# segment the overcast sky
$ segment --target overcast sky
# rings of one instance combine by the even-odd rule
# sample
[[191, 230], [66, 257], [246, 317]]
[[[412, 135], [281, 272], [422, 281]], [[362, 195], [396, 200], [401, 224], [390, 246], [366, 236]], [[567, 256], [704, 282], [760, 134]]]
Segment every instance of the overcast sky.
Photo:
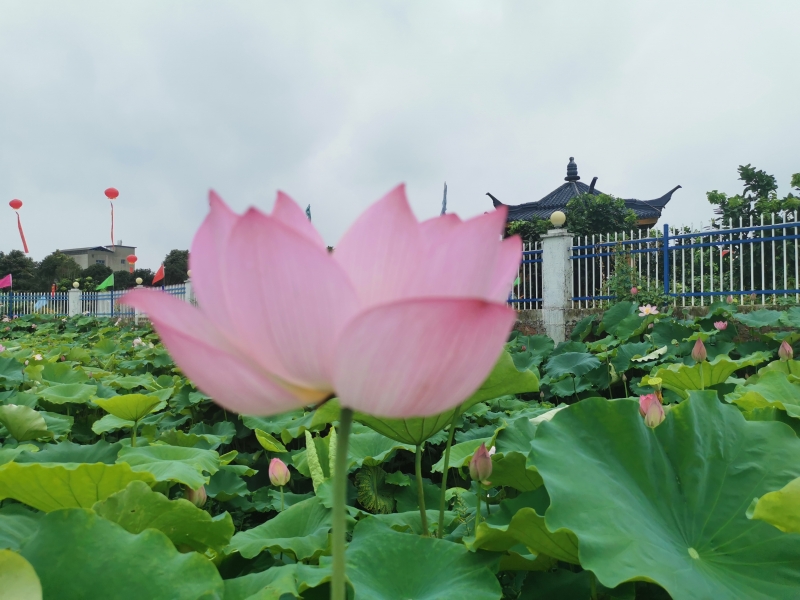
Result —
[[749, 162], [777, 176], [782, 194], [788, 192], [790, 174], [800, 171], [800, 48], [798, 44], [799, 0], [652, 2], [578, 0], [545, 2], [360, 0], [314, 2], [220, 1], [0, 1], [0, 251], [21, 247], [9, 199], [23, 199], [22, 218], [33, 258], [40, 259], [57, 248], [109, 244], [109, 205], [102, 192], [108, 186], [118, 187], [116, 238], [138, 247], [139, 265], [154, 268], [171, 248], [186, 249], [207, 208], [207, 189], [214, 188], [238, 211], [252, 204], [270, 210], [277, 188], [312, 208], [313, 222], [332, 246], [364, 208], [402, 181], [419, 218], [439, 214], [443, 181], [448, 183], [448, 209], [465, 217], [490, 210], [489, 191], [509, 205], [536, 200], [563, 183], [568, 157], [575, 156], [583, 182], [598, 175], [597, 189], [619, 196], [651, 199], [681, 184], [660, 223], [687, 224], [711, 218], [705, 191], [739, 192], [736, 167]]

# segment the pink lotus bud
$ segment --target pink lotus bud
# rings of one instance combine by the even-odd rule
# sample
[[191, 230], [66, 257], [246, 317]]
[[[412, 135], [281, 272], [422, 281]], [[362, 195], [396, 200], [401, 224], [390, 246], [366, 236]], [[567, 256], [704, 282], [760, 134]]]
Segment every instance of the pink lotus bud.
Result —
[[275, 486], [282, 487], [288, 484], [290, 480], [290, 473], [285, 463], [277, 458], [273, 458], [270, 463], [269, 468], [269, 476], [271, 483]]
[[630, 291], [631, 295], [637, 295], [638, 293], [638, 289], [635, 285], [634, 287], [632, 287]]
[[728, 323], [724, 321], [717, 321], [719, 322], [714, 322], [714, 326], [718, 331], [722, 331], [726, 329], [728, 325]]
[[0, 346], [0, 352], [4, 352], [6, 349], [1, 343]]
[[654, 324], [652, 323], [651, 322], [648, 326], [648, 329], [653, 329]]
[[651, 428], [655, 428], [665, 420], [665, 414], [662, 406], [660, 402], [651, 404], [647, 411], [647, 412], [644, 418], [645, 425]]
[[483, 482], [487, 480], [491, 474], [493, 467], [491, 457], [484, 443], [476, 450], [469, 464], [469, 470], [471, 478], [474, 480]]
[[520, 350], [523, 352], [526, 351], [526, 346], [524, 345], [522, 345]]
[[790, 345], [784, 340], [782, 342], [778, 351], [778, 355], [781, 361], [787, 361], [793, 359], [793, 349], [791, 345]]
[[728, 295], [727, 299], [727, 303], [729, 304], [733, 304], [734, 303], [734, 299], [733, 295]]
[[705, 347], [701, 339], [698, 339], [691, 353], [691, 358], [697, 362], [701, 362], [706, 360], [707, 356], [707, 352]]
[[651, 394], [641, 395], [639, 399], [639, 411], [641, 416], [645, 416], [650, 405], [655, 402], [661, 404], [658, 398], [655, 394]]
[[199, 489], [195, 490], [187, 486], [184, 486], [184, 495], [185, 499], [189, 501], [193, 504], [198, 507], [202, 507], [206, 503], [207, 499], [207, 494], [203, 485]]

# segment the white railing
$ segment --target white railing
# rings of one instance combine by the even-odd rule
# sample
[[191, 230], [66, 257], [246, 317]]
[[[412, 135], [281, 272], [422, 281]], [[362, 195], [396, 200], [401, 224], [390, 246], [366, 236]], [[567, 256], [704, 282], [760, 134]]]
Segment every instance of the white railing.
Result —
[[541, 242], [523, 244], [523, 255], [518, 274], [518, 279], [514, 284], [508, 301], [516, 310], [527, 310], [541, 308], [542, 296], [542, 275], [541, 271], [542, 259], [542, 251]]

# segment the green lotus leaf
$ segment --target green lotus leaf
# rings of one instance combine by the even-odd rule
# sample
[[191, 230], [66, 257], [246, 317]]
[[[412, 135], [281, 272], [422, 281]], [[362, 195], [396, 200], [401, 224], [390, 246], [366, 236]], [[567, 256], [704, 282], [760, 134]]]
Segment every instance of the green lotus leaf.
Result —
[[86, 403], [95, 396], [96, 386], [86, 384], [75, 383], [71, 384], [60, 384], [36, 390], [37, 395], [42, 399], [53, 404], [78, 403]]
[[420, 600], [500, 600], [503, 594], [499, 582], [490, 569], [486, 557], [470, 552], [462, 545], [439, 539], [397, 532], [374, 518], [366, 518], [357, 525], [346, 555], [347, 565], [347, 576], [354, 589], [354, 600], [374, 600], [380, 598], [398, 598]]
[[42, 587], [34, 568], [26, 559], [15, 552], [10, 550], [0, 550], [0, 600], [42, 600]]
[[47, 430], [47, 426], [44, 419], [40, 413], [26, 406], [18, 405], [0, 405], [0, 422], [18, 442], [22, 442], [44, 438], [53, 438], [53, 433]]
[[123, 429], [130, 429], [134, 427], [135, 421], [122, 419], [112, 414], [107, 414], [93, 423], [92, 424], [92, 431], [98, 435]]
[[748, 511], [749, 518], [766, 522], [785, 532], [800, 533], [800, 477], [790, 482], [780, 490], [770, 492], [761, 497], [754, 500]]
[[245, 415], [241, 416], [242, 422], [250, 429], [259, 429], [271, 434], [279, 434], [283, 443], [287, 444], [293, 439], [304, 436], [305, 431], [318, 431], [325, 428], [329, 424], [338, 419], [339, 415], [339, 405], [330, 401], [313, 411], [306, 413], [301, 409], [267, 417], [258, 417]]
[[[508, 351], [503, 351], [489, 376], [475, 393], [462, 404], [459, 410], [463, 412], [480, 402], [506, 395], [539, 391], [539, 379], [537, 373], [531, 370], [520, 371]], [[354, 418], [359, 422], [392, 439], [406, 444], [417, 445], [430, 438], [449, 424], [456, 409], [455, 408], [438, 415], [424, 418], [398, 419], [380, 419], [357, 412]]]
[[649, 342], [635, 342], [621, 345], [617, 348], [616, 353], [611, 363], [616, 372], [622, 373], [631, 368], [631, 360], [636, 357], [644, 356], [653, 345]]
[[600, 366], [601, 362], [592, 354], [584, 352], [569, 352], [551, 357], [546, 366], [547, 375], [555, 379], [568, 375], [579, 377]]
[[39, 521], [43, 517], [43, 513], [39, 512], [33, 512], [26, 507], [20, 504], [10, 504], [0, 508], [0, 549], [9, 549], [17, 551], [24, 545], [25, 541], [33, 535], [39, 528]]
[[552, 557], [542, 554], [531, 553], [524, 545], [520, 544], [507, 550], [501, 557], [498, 571], [549, 571], [557, 565], [558, 561]]
[[354, 432], [350, 436], [348, 452], [348, 461], [349, 469], [359, 467], [363, 464], [373, 466], [378, 465], [391, 458], [397, 450], [405, 450], [413, 453], [416, 449], [411, 445], [402, 443], [374, 431], [364, 430], [366, 431]]
[[634, 337], [638, 338], [656, 318], [651, 316], [643, 318], [637, 312], [624, 318], [617, 326], [613, 334], [621, 340], [626, 340]]
[[614, 334], [617, 328], [624, 319], [636, 313], [638, 307], [634, 302], [627, 301], [617, 303], [606, 311], [603, 315], [599, 332], [604, 331]]
[[93, 402], [99, 406], [104, 410], [120, 419], [128, 421], [138, 421], [158, 407], [162, 402], [158, 397], [141, 394], [127, 394], [114, 396], [110, 398], [96, 398]]
[[498, 433], [494, 444], [496, 451], [492, 458], [493, 464], [493, 470], [490, 478], [493, 486], [505, 486], [512, 487], [520, 491], [531, 491], [542, 485], [542, 480], [535, 467], [527, 463], [528, 456], [537, 425], [526, 418], [518, 418]]
[[736, 371], [745, 367], [755, 365], [769, 359], [769, 354], [758, 352], [744, 358], [736, 360], [731, 359], [721, 354], [710, 361], [704, 361], [691, 366], [683, 364], [673, 364], [659, 369], [652, 377], [661, 378], [663, 387], [674, 391], [683, 398], [687, 398], [690, 390], [699, 390], [723, 383]]
[[781, 360], [776, 360], [759, 369], [759, 374], [769, 371], [776, 371], [796, 377], [800, 380], [800, 361], [796, 360], [783, 361]]
[[149, 472], [158, 481], [175, 481], [187, 485], [193, 489], [197, 489], [208, 483], [210, 476], [217, 472], [220, 466], [219, 454], [215, 451], [164, 445], [141, 447], [126, 447], [120, 450], [117, 462], [129, 464], [134, 472]]
[[169, 538], [159, 531], [149, 529], [136, 535], [86, 509], [69, 509], [52, 512], [42, 519], [39, 530], [22, 548], [21, 555], [32, 564], [41, 581], [45, 598], [57, 598], [61, 600], [83, 600], [98, 593], [106, 600], [197, 600], [201, 598], [221, 598], [224, 592], [224, 584], [215, 566], [205, 556], [192, 552], [183, 555], [175, 549]]
[[257, 440], [266, 451], [282, 453], [287, 452], [287, 450], [283, 444], [268, 433], [258, 429], [254, 429]]
[[331, 567], [320, 567], [301, 564], [290, 564], [281, 566], [276, 566], [259, 573], [253, 573], [225, 581], [225, 600], [277, 600], [288, 596], [294, 598], [301, 598], [304, 592], [330, 581], [331, 577]]
[[737, 313], [733, 315], [733, 319], [737, 320], [747, 326], [756, 328], [767, 327], [774, 327], [779, 325], [782, 318], [787, 316], [785, 312], [762, 309], [747, 313]]
[[[211, 476], [209, 483], [205, 487], [207, 495], [221, 502], [226, 502], [238, 496], [244, 496], [249, 494], [247, 484], [240, 474], [236, 472], [237, 466], [226, 465], [222, 465], [217, 473]], [[246, 469], [247, 467], [240, 467]]]
[[112, 494], [125, 488], [131, 481], [140, 480], [150, 484], [156, 480], [148, 473], [133, 472], [128, 464], [109, 465], [102, 463], [91, 464], [81, 463], [32, 463], [22, 464], [11, 462], [0, 466], [0, 499], [11, 498], [44, 512], [48, 512], [64, 508], [88, 508]]
[[580, 541], [579, 559], [583, 568], [593, 571], [602, 583], [611, 588], [625, 581], [647, 579], [663, 587], [675, 598], [732, 598], [765, 599], [794, 597], [800, 583], [800, 536], [783, 534], [766, 524], [748, 520], [745, 512], [752, 498], [778, 488], [800, 475], [800, 441], [790, 429], [779, 423], [746, 421], [737, 408], [719, 402], [714, 392], [697, 392], [667, 412], [666, 420], [653, 430], [645, 426], [636, 401], [588, 399], [559, 412], [549, 423], [543, 423], [537, 428], [532, 455], [552, 501], [545, 518], [548, 531], [571, 530]]
[[[468, 440], [451, 446], [449, 468], [460, 468], [468, 464], [477, 449], [485, 442], [487, 449], [491, 447], [492, 437]], [[444, 467], [444, 455], [431, 467], [431, 472], [442, 472]]]
[[23, 370], [25, 365], [13, 358], [0, 358], [0, 382], [13, 385], [15, 387], [23, 381]]
[[51, 384], [67, 384], [84, 383], [89, 379], [85, 372], [81, 369], [73, 369], [72, 364], [63, 362], [45, 364], [40, 374], [40, 379]]
[[643, 356], [639, 357], [635, 357], [631, 358], [631, 362], [642, 363], [652, 361], [657, 359], [661, 356], [667, 353], [668, 348], [667, 346], [663, 346]]
[[752, 376], [745, 385], [740, 385], [730, 394], [726, 395], [726, 400], [739, 406], [742, 410], [747, 411], [759, 408], [774, 407], [784, 410], [789, 415], [796, 418], [800, 418], [800, 384], [790, 382], [786, 374], [776, 370], [769, 370], [762, 373], [752, 385], [749, 381], [757, 378]]
[[114, 464], [122, 445], [118, 443], [111, 444], [102, 440], [93, 444], [77, 444], [67, 441], [56, 444], [49, 444], [37, 452], [25, 451], [15, 458], [16, 463], [99, 463]]
[[[422, 535], [421, 514], [418, 510], [399, 513], [381, 514], [373, 514], [369, 518], [373, 518], [399, 532], [411, 532], [417, 535]], [[438, 527], [438, 521], [439, 515], [438, 511], [432, 510], [426, 510], [428, 524], [429, 534], [434, 533]], [[449, 527], [457, 517], [457, 513], [445, 510], [443, 523], [445, 528]]]
[[147, 529], [155, 529], [164, 533], [179, 549], [184, 546], [202, 553], [209, 549], [219, 552], [229, 543], [234, 532], [234, 526], [230, 515], [226, 512], [214, 517], [185, 499], [171, 500], [162, 494], [153, 490], [143, 481], [133, 481], [124, 489], [95, 504], [92, 510], [100, 516], [121, 526], [130, 533], [137, 534]]
[[524, 493], [514, 499], [502, 501], [478, 526], [477, 534], [467, 545], [472, 549], [483, 549], [493, 551], [506, 551], [518, 544], [522, 544], [537, 555], [543, 554], [568, 563], [579, 564], [577, 538], [571, 531], [562, 529], [555, 532], [548, 531], [544, 515], [549, 505], [549, 498], [543, 486], [534, 491]]
[[800, 307], [795, 306], [788, 309], [780, 318], [781, 324], [791, 328], [800, 329]]
[[237, 552], [246, 558], [253, 558], [263, 551], [268, 550], [276, 554], [281, 552], [289, 554], [297, 560], [315, 559], [325, 552], [328, 546], [328, 534], [331, 528], [330, 516], [332, 512], [324, 506], [320, 498], [314, 497], [295, 504], [261, 525], [235, 534], [226, 550], [227, 553]]

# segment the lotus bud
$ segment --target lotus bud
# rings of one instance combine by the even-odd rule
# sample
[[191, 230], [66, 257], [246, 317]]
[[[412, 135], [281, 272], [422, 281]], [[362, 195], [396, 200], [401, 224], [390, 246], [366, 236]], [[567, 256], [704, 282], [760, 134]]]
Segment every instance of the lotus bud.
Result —
[[633, 286], [630, 291], [631, 295], [637, 295], [638, 293], [638, 288], [635, 286]]
[[781, 361], [787, 361], [793, 359], [793, 347], [784, 340], [782, 342], [778, 351], [778, 355]]
[[701, 362], [706, 360], [707, 356], [707, 352], [705, 347], [701, 339], [698, 339], [691, 353], [691, 358], [697, 362]]
[[473, 480], [484, 482], [490, 477], [493, 468], [491, 456], [488, 451], [484, 443], [476, 450], [469, 464], [469, 469], [470, 475]]
[[522, 345], [520, 349], [521, 352], [525, 352], [527, 348], [526, 347], [525, 345]]
[[648, 394], [644, 395], [641, 395], [639, 399], [639, 409], [640, 415], [644, 417], [646, 415], [651, 404], [656, 403], [660, 404], [659, 400], [655, 394]]
[[269, 477], [272, 485], [280, 487], [287, 485], [291, 477], [288, 468], [284, 462], [277, 458], [273, 458], [270, 463], [269, 468]]
[[540, 391], [540, 399], [543, 401], [545, 397], [545, 393], [542, 391]]
[[645, 425], [651, 428], [655, 428], [663, 422], [665, 418], [665, 414], [662, 406], [660, 402], [655, 402], [650, 404], [644, 418]]
[[734, 299], [733, 295], [728, 295], [727, 299], [727, 303], [729, 304], [733, 304], [734, 303]]
[[727, 328], [728, 324], [727, 322], [723, 321], [717, 321], [719, 322], [714, 322], [714, 327], [719, 331], [723, 331]]
[[625, 373], [623, 373], [622, 375], [622, 379], [625, 383], [626, 381], [627, 383], [628, 379]]
[[203, 485], [199, 489], [195, 490], [185, 485], [184, 490], [184, 497], [193, 504], [199, 508], [205, 504], [207, 500], [207, 494]]

